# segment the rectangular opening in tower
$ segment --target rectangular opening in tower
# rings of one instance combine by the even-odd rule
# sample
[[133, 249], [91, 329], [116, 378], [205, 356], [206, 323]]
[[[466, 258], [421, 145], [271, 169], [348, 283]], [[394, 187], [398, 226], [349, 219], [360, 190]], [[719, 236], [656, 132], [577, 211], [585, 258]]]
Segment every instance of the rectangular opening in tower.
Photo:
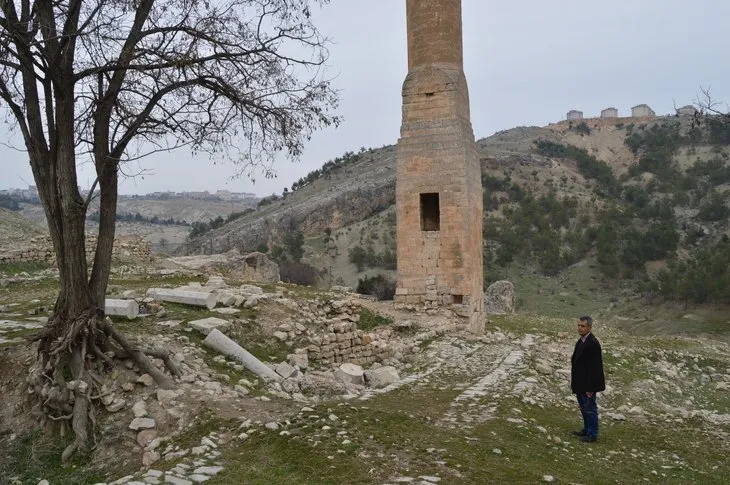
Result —
[[440, 231], [440, 214], [439, 193], [424, 193], [420, 195], [421, 219], [421, 227], [422, 231]]

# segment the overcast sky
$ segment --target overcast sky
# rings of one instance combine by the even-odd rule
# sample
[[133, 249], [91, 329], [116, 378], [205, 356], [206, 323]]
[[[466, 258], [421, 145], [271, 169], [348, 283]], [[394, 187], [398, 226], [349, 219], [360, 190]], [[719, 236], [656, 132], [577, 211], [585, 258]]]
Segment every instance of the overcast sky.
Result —
[[[671, 113], [675, 102], [677, 106], [693, 103], [701, 88], [711, 86], [715, 99], [730, 102], [730, 28], [730, 0], [614, 0], [610, 2], [590, 2], [583, 0], [463, 0], [465, 67], [471, 98], [472, 122], [477, 139], [514, 126], [544, 125], [564, 118], [568, 109], [581, 109], [586, 117], [597, 116], [602, 108], [614, 105], [624, 117], [635, 104], [647, 103], [659, 114]], [[278, 177], [271, 181], [258, 177], [255, 184], [244, 178], [230, 179], [235, 170], [232, 165], [213, 165], [206, 156], [194, 157], [185, 150], [158, 155], [140, 162], [148, 175], [123, 181], [120, 190], [125, 194], [170, 191], [227, 190], [265, 195], [279, 193], [303, 175], [347, 151], [396, 143], [399, 134], [401, 101], [400, 89], [407, 71], [405, 0], [332, 0], [331, 4], [315, 11], [315, 20], [322, 33], [331, 38], [329, 69], [341, 94], [339, 113], [345, 120], [339, 128], [320, 132], [311, 140], [299, 164], [284, 162], [277, 165]], [[34, 183], [25, 154], [0, 146], [0, 188], [21, 187]], [[79, 185], [88, 187], [93, 180], [89, 170], [82, 170]], [[23, 146], [19, 139], [11, 139], [14, 145]], [[4, 128], [0, 128], [0, 137], [7, 138]]]

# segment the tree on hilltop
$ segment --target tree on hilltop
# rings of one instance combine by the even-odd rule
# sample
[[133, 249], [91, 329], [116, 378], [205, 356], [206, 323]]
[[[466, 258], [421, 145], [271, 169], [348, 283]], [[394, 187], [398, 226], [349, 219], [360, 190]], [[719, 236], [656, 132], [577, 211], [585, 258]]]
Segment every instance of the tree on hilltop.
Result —
[[[136, 348], [104, 319], [104, 300], [110, 271], [117, 208], [118, 180], [125, 163], [157, 151], [183, 147], [235, 160], [242, 171], [261, 169], [270, 174], [275, 153], [283, 152], [291, 159], [298, 159], [304, 143], [315, 130], [339, 122], [331, 113], [338, 97], [320, 71], [327, 57], [326, 40], [312, 24], [308, 0], [113, 0], [0, 0], [0, 103], [24, 141], [54, 247], [60, 279], [59, 293], [51, 318], [38, 336], [38, 363], [31, 386], [35, 414], [73, 430], [76, 439], [63, 452], [64, 460], [88, 445], [93, 412], [106, 374], [116, 358], [131, 358], [163, 387], [174, 386], [172, 378], [154, 365], [148, 356], [162, 360], [173, 375], [178, 371], [166, 352]], [[86, 262], [84, 224], [91, 197], [97, 190], [99, 197], [99, 227], [98, 242], [90, 269]], [[88, 196], [79, 192], [77, 181], [77, 165], [91, 162], [97, 176]], [[318, 5], [329, 0], [313, 0]]]

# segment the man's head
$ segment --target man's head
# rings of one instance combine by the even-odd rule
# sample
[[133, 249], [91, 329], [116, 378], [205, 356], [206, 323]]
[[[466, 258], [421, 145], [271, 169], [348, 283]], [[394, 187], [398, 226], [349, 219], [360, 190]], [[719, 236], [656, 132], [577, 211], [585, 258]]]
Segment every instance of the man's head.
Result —
[[579, 318], [578, 328], [578, 332], [581, 337], [585, 336], [591, 331], [592, 327], [592, 318], [589, 316], [583, 316]]

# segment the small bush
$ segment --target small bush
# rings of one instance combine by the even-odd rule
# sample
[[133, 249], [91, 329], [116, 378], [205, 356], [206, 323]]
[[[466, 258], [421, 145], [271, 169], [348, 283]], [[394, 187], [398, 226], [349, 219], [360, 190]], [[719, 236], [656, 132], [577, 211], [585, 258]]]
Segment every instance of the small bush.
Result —
[[280, 267], [280, 276], [282, 281], [294, 284], [312, 286], [315, 284], [321, 273], [317, 269], [310, 265], [305, 263], [294, 261], [284, 260], [279, 263]]
[[364, 330], [370, 330], [381, 326], [393, 324], [393, 320], [391, 318], [383, 316], [373, 312], [366, 308], [363, 308], [360, 315], [360, 320], [358, 324], [358, 328]]
[[577, 125], [576, 124], [575, 131], [578, 133], [582, 135], [589, 135], [591, 134], [591, 130], [587, 123], [583, 121]]
[[375, 276], [362, 278], [358, 280], [357, 293], [364, 294], [375, 296], [377, 300], [393, 300], [396, 286], [395, 281], [383, 275], [380, 274]]

